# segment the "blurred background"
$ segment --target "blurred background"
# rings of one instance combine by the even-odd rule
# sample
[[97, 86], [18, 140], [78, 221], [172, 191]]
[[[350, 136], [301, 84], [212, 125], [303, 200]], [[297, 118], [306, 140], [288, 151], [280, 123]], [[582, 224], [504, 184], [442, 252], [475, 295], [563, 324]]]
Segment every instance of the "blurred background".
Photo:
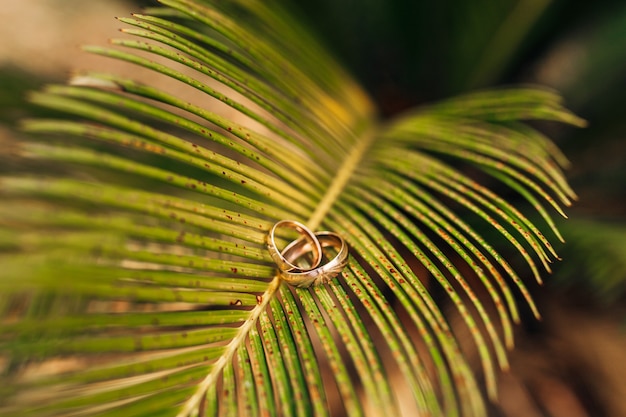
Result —
[[[500, 403], [491, 405], [491, 416], [615, 417], [626, 416], [626, 282], [626, 3], [622, 0], [581, 1], [573, 0], [450, 0], [442, 2], [409, 0], [284, 0], [303, 19], [365, 87], [380, 107], [381, 118], [393, 116], [409, 108], [475, 89], [514, 84], [538, 84], [554, 88], [564, 96], [567, 107], [589, 121], [589, 128], [580, 130], [553, 125], [540, 126], [554, 139], [572, 163], [566, 174], [580, 200], [567, 211], [570, 219], [557, 222], [568, 244], [556, 247], [564, 261], [554, 264], [554, 273], [546, 279], [545, 287], [531, 286], [544, 318], [540, 323], [528, 316], [518, 331], [516, 350], [511, 354], [512, 369], [500, 377]], [[9, 151], [16, 120], [39, 111], [25, 103], [23, 94], [48, 82], [65, 80], [73, 71], [87, 68], [128, 73], [128, 66], [81, 53], [80, 44], [104, 44], [122, 26], [112, 17], [123, 16], [153, 3], [146, 1], [98, 0], [28, 0], [16, 3], [5, 0], [0, 8], [0, 122], [0, 146]]]

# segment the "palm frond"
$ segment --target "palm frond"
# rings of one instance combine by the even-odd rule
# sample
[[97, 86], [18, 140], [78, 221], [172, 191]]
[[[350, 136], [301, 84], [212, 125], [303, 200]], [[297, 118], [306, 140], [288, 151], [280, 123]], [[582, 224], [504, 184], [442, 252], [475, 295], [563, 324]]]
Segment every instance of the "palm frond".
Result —
[[[89, 52], [123, 60], [177, 81], [181, 94], [110, 74], [92, 73], [75, 78], [73, 85], [53, 85], [31, 95], [31, 101], [56, 113], [54, 118], [26, 120], [22, 127], [33, 136], [16, 144], [21, 168], [0, 178], [2, 198], [0, 358], [5, 362], [0, 404], [3, 415], [324, 415], [344, 413], [353, 416], [417, 411], [434, 415], [484, 415], [482, 390], [436, 298], [434, 288], [441, 287], [469, 328], [481, 360], [488, 396], [495, 399], [497, 368], [507, 368], [506, 349], [513, 346], [511, 322], [520, 320], [514, 294], [521, 293], [535, 314], [539, 315], [518, 273], [465, 218], [479, 218], [517, 249], [536, 278], [541, 279], [537, 259], [545, 268], [556, 255], [549, 242], [525, 214], [491, 189], [501, 182], [527, 199], [560, 238], [541, 199], [558, 211], [575, 197], [560, 173], [564, 160], [549, 140], [519, 120], [552, 120], [582, 126], [582, 121], [563, 108], [556, 93], [529, 87], [471, 94], [410, 112], [386, 123], [379, 122], [370, 99], [300, 24], [275, 2], [162, 0], [163, 7], [122, 20], [132, 38], [111, 41], [116, 48], [86, 47]], [[351, 248], [350, 266], [328, 285], [296, 290], [283, 284], [263, 243], [270, 227], [280, 219], [298, 219], [314, 229], [331, 229], [345, 237]], [[390, 377], [392, 372], [411, 389], [412, 400], [397, 398]], [[461, 171], [461, 165], [483, 173], [485, 184]], [[485, 288], [476, 288], [462, 271], [469, 268]], [[201, 92], [199, 103], [183, 97], [191, 89]]]

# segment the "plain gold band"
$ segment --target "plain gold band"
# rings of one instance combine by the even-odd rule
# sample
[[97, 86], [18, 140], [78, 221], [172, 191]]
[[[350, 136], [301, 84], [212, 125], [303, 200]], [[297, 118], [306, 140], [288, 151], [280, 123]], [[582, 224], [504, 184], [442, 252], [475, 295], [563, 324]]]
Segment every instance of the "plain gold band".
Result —
[[[306, 288], [312, 285], [320, 285], [328, 282], [342, 271], [348, 263], [348, 257], [349, 253], [347, 244], [341, 236], [333, 232], [323, 231], [315, 234], [316, 239], [322, 248], [333, 247], [338, 251], [335, 257], [325, 264], [316, 268], [309, 270], [301, 270], [298, 272], [281, 270], [281, 275], [286, 282], [297, 287]], [[315, 247], [306, 239], [303, 237], [292, 242], [282, 251], [282, 255], [290, 264], [309, 253], [315, 252]]]
[[[322, 248], [318, 239], [313, 232], [300, 222], [289, 220], [281, 220], [274, 225], [267, 236], [267, 246], [269, 253], [281, 272], [290, 271], [296, 271], [300, 272], [312, 270], [316, 268], [320, 265], [322, 257]], [[275, 240], [275, 230], [281, 227], [287, 227], [298, 231], [302, 236], [300, 239], [310, 245], [309, 251], [312, 251], [313, 255], [312, 263], [308, 269], [304, 269], [292, 263], [287, 259], [283, 255], [278, 249]], [[295, 257], [292, 261], [296, 259]]]

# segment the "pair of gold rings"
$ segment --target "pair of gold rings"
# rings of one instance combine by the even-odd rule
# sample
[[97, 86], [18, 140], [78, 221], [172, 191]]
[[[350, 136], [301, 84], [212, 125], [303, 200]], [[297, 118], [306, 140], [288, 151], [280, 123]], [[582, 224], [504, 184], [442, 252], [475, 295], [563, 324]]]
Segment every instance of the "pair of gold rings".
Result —
[[[299, 288], [306, 288], [312, 285], [320, 285], [329, 281], [341, 272], [348, 262], [348, 246], [342, 237], [337, 233], [326, 231], [314, 233], [303, 224], [292, 220], [281, 220], [274, 225], [267, 236], [267, 245], [270, 255], [278, 267], [281, 277], [288, 283]], [[282, 251], [278, 249], [276, 242], [276, 230], [283, 227], [296, 230], [301, 236], [287, 245]], [[324, 253], [324, 248], [333, 248], [336, 253], [330, 260]], [[322, 264], [324, 260], [328, 261]]]

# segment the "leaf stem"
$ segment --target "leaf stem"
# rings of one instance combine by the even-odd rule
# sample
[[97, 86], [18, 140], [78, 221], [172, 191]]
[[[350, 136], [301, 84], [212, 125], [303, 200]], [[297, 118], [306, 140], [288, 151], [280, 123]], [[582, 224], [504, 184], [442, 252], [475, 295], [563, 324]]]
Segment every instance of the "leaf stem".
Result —
[[374, 129], [367, 130], [356, 143], [356, 146], [348, 156], [343, 164], [337, 172], [330, 186], [307, 223], [307, 226], [312, 230], [316, 230], [350, 179], [375, 137]]
[[260, 298], [260, 302], [253, 308], [248, 319], [239, 329], [235, 337], [231, 340], [223, 354], [216, 362], [211, 371], [201, 383], [194, 394], [186, 402], [176, 417], [187, 417], [193, 415], [193, 410], [197, 409], [210, 387], [215, 384], [222, 371], [232, 359], [240, 346], [245, 343], [245, 339], [249, 334], [252, 327], [256, 325], [258, 319], [274, 295], [280, 287], [281, 283], [280, 277], [276, 275], [269, 285], [268, 288]]

